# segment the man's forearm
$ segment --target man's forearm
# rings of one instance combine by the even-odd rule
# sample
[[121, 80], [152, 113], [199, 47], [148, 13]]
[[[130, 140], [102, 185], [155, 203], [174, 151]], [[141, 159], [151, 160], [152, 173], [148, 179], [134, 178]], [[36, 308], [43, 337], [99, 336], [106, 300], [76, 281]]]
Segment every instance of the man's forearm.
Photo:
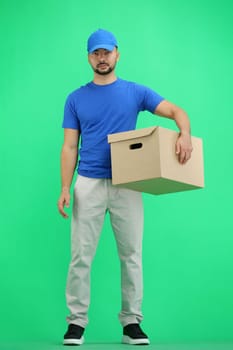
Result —
[[189, 134], [191, 133], [190, 122], [188, 117], [185, 111], [180, 108], [176, 108], [173, 113], [172, 117], [175, 121], [182, 135], [183, 134]]
[[61, 154], [61, 179], [62, 191], [67, 191], [69, 192], [73, 177], [77, 162], [78, 152], [77, 148], [72, 148], [64, 146], [63, 146]]
[[176, 123], [182, 135], [183, 134], [190, 134], [190, 124], [188, 116], [184, 110], [176, 105], [166, 100], [163, 100], [157, 107], [153, 113], [170, 119], [173, 119]]

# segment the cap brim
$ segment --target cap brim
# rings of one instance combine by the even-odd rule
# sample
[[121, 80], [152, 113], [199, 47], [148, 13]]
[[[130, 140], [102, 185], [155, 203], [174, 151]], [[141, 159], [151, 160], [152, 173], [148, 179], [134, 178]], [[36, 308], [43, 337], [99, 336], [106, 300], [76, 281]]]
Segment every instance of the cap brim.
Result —
[[94, 46], [87, 52], [91, 53], [98, 49], [105, 49], [109, 51], [113, 51], [113, 50], [115, 46], [113, 45], [99, 44]]

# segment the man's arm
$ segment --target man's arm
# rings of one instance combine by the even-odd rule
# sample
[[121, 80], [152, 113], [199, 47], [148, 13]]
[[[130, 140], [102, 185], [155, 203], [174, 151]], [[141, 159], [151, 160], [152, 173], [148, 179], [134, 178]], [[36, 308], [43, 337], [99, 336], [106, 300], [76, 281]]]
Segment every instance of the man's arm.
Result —
[[190, 122], [188, 117], [185, 111], [179, 107], [169, 101], [163, 100], [157, 107], [154, 112], [154, 114], [164, 117], [172, 119], [175, 121], [180, 131], [180, 133], [176, 143], [176, 150], [175, 150], [181, 164], [185, 164], [191, 157], [192, 147], [190, 129]]
[[62, 184], [61, 194], [58, 203], [58, 208], [60, 213], [64, 218], [68, 218], [68, 216], [64, 210], [64, 206], [69, 207], [70, 201], [70, 188], [72, 181], [75, 169], [77, 163], [78, 153], [79, 131], [75, 129], [64, 129], [64, 142], [62, 147], [61, 156], [61, 186]]

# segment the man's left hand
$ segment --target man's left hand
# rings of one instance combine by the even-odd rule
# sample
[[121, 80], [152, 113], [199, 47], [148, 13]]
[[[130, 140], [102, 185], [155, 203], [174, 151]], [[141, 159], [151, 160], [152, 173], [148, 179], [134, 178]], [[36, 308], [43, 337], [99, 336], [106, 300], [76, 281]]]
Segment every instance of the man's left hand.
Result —
[[180, 133], [180, 134], [176, 142], [176, 154], [178, 155], [178, 159], [180, 163], [181, 164], [185, 164], [191, 157], [191, 153], [193, 149], [191, 139], [191, 135], [188, 133]]

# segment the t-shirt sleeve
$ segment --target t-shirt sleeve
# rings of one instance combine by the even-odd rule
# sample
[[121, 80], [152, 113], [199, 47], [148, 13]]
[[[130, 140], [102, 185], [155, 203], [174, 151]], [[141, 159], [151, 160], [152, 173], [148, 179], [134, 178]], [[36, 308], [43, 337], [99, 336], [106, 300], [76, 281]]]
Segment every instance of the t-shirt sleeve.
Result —
[[67, 128], [80, 130], [80, 123], [77, 114], [74, 101], [72, 95], [69, 95], [66, 100], [64, 110], [64, 116], [62, 126], [63, 128]]
[[164, 97], [163, 97], [153, 90], [145, 86], [141, 85], [136, 85], [136, 91], [138, 99], [138, 105], [139, 111], [143, 111], [146, 110], [151, 112], [152, 114], [156, 108], [159, 104], [161, 102], [164, 100]]

